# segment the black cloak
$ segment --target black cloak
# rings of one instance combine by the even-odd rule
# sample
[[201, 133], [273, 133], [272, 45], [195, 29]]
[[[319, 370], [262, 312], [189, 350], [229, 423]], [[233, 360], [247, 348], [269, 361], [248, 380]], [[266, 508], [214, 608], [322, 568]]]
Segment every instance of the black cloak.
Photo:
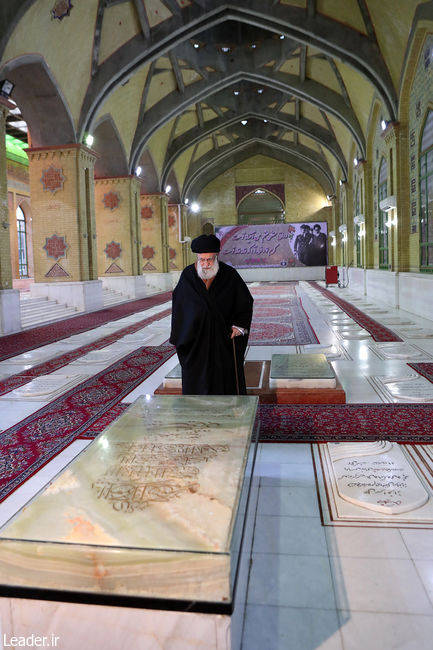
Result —
[[[244, 281], [235, 269], [219, 261], [219, 269], [208, 291], [203, 281], [198, 275], [194, 264], [188, 266], [183, 270], [178, 283], [173, 292], [172, 309], [172, 322], [170, 342], [175, 345], [182, 370], [182, 394], [199, 395], [237, 395], [236, 374], [232, 341], [230, 337], [232, 324], [249, 330], [252, 318], [253, 299]], [[234, 337], [237, 365], [237, 370], [240, 394], [247, 394], [243, 367], [248, 335]]]

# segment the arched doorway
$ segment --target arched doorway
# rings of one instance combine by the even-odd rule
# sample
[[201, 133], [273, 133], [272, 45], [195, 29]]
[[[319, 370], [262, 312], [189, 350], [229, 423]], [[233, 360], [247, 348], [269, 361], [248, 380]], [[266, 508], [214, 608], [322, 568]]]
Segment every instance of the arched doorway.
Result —
[[263, 189], [257, 189], [245, 197], [238, 205], [238, 224], [251, 224], [249, 225], [260, 224], [283, 223], [285, 220], [285, 214], [284, 205], [278, 197], [271, 193]]

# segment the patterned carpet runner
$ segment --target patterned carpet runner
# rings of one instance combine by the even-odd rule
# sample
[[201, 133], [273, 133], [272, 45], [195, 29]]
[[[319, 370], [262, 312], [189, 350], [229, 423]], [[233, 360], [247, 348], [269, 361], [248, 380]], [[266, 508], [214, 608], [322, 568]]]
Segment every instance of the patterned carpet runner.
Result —
[[278, 283], [267, 290], [263, 287], [249, 287], [254, 299], [253, 317], [249, 339], [249, 345], [302, 345], [319, 343], [307, 315], [302, 306], [301, 300], [295, 294], [295, 283]]
[[90, 427], [173, 355], [175, 351], [172, 345], [162, 345], [157, 347], [143, 347], [138, 349], [66, 393], [15, 425], [0, 433], [0, 502], [14, 490]]
[[0, 344], [0, 361], [4, 360], [27, 351], [55, 342], [75, 334], [81, 333], [110, 322], [163, 303], [171, 299], [171, 291], [149, 297], [132, 301], [61, 321], [2, 337]]
[[309, 442], [375, 441], [381, 439], [405, 443], [433, 443], [433, 404], [346, 404], [324, 405], [260, 405], [260, 416], [261, 420], [260, 437], [261, 442]]
[[426, 378], [428, 380], [433, 383], [433, 363], [427, 362], [420, 363], [408, 363], [407, 365], [413, 369], [419, 374]]
[[[260, 442], [293, 443], [337, 442], [350, 441], [373, 441], [384, 439], [404, 443], [433, 443], [433, 404], [365, 404], [301, 405], [261, 404], [259, 408], [260, 422]], [[126, 404], [119, 404], [98, 420], [81, 435], [82, 438], [94, 438], [126, 410]]]
[[29, 369], [0, 381], [0, 396], [23, 385], [30, 381], [36, 377], [51, 373], [92, 351], [101, 349], [117, 341], [126, 335], [134, 333], [154, 322], [163, 318], [171, 313], [171, 309], [168, 309], [110, 334], [86, 345], [34, 366]]
[[392, 331], [364, 313], [345, 300], [337, 296], [332, 292], [322, 287], [316, 281], [309, 281], [309, 284], [337, 305], [344, 311], [363, 328], [368, 331], [374, 340], [378, 342], [398, 342], [403, 340], [399, 336]]

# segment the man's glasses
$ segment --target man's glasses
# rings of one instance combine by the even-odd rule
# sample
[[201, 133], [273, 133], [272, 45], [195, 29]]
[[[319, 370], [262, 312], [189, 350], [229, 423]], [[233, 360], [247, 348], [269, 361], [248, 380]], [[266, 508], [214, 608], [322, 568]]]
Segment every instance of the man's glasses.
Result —
[[217, 256], [218, 255], [212, 255], [214, 256], [207, 257], [197, 256], [197, 260], [201, 265], [212, 264], [215, 260]]

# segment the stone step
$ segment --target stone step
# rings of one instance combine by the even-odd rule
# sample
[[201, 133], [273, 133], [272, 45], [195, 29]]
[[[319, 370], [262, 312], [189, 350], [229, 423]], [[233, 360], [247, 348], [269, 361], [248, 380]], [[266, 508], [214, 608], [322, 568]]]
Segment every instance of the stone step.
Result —
[[36, 296], [32, 297], [26, 296], [22, 296], [20, 302], [21, 325], [23, 329], [27, 329], [51, 322], [69, 318], [78, 314], [76, 309], [65, 304], [58, 303], [58, 301], [42, 296]]
[[22, 317], [21, 322], [23, 330], [24, 329], [51, 322], [68, 318], [75, 315], [78, 315], [78, 312], [73, 308], [65, 308], [65, 309], [56, 313], [54, 312], [47, 312], [44, 314], [33, 315], [33, 316]]
[[50, 300], [46, 298], [29, 298], [25, 299], [20, 299], [20, 306], [21, 310], [25, 310], [34, 308], [39, 307], [45, 307], [48, 305], [54, 305], [59, 304], [54, 300]]
[[55, 311], [66, 308], [67, 306], [50, 301], [45, 303], [25, 306], [20, 305], [20, 311], [22, 316], [32, 314], [42, 313], [50, 311]]
[[104, 306], [114, 305], [123, 302], [130, 300], [130, 298], [119, 292], [109, 289], [103, 288], [103, 302]]

